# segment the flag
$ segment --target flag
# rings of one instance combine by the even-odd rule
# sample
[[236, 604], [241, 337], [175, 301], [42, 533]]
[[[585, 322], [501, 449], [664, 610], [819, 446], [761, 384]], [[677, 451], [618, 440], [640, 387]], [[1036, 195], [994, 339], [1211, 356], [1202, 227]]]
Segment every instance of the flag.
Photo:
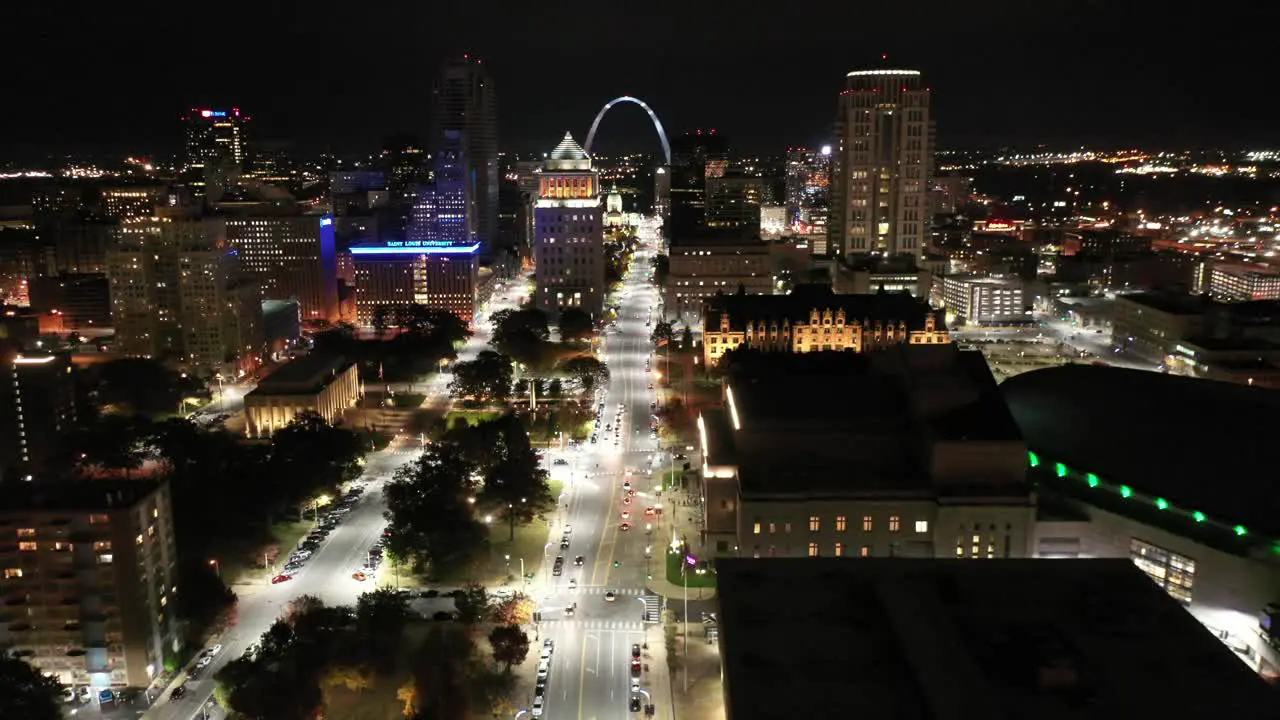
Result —
[[656, 347], [661, 348], [667, 345], [669, 341], [668, 339], [664, 338], [660, 340], [659, 340]]
[[379, 367], [378, 377], [380, 381], [383, 380], [383, 364], [380, 360]]

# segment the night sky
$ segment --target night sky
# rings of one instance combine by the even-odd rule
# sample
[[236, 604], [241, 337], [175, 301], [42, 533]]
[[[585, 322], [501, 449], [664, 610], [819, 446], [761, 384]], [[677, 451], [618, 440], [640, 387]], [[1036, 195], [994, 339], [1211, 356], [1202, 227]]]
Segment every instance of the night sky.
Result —
[[[0, 99], [0, 160], [61, 152], [176, 152], [179, 113], [193, 105], [239, 106], [254, 117], [254, 135], [295, 139], [303, 149], [351, 152], [374, 149], [386, 133], [427, 128], [432, 74], [446, 54], [472, 52], [491, 65], [500, 102], [500, 147], [521, 152], [549, 150], [567, 129], [583, 137], [599, 107], [616, 95], [633, 94], [651, 104], [672, 135], [697, 127], [715, 127], [743, 152], [778, 152], [792, 145], [817, 145], [827, 138], [844, 73], [887, 54], [897, 64], [922, 70], [933, 92], [940, 147], [1055, 146], [1131, 147], [1277, 146], [1274, 48], [1262, 35], [1280, 16], [1273, 3], [1224, 0], [1180, 15], [1171, 3], [1016, 0], [890, 2], [881, 10], [862, 0], [758, 2], [699, 0], [636, 2], [440, 2], [216, 0], [192, 3], [150, 0], [104, 3], [10, 0], [5, 9], [7, 32], [0, 53], [7, 77]], [[653, 150], [660, 147], [641, 109], [620, 105], [603, 124], [597, 151]]]

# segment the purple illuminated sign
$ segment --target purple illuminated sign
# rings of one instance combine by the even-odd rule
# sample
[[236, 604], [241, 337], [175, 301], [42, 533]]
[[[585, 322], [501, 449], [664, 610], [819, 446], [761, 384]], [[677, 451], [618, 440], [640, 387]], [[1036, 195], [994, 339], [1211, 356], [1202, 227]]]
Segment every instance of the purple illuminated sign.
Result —
[[691, 567], [697, 566], [697, 561], [695, 557], [691, 555], [686, 555], [686, 564]]

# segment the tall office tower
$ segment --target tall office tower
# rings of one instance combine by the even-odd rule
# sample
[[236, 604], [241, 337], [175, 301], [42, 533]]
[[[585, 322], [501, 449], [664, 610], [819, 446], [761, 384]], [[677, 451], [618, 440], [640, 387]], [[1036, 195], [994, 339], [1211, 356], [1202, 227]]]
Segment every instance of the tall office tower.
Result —
[[535, 305], [554, 316], [564, 307], [579, 307], [598, 319], [603, 311], [605, 284], [605, 259], [603, 234], [604, 206], [600, 196], [599, 178], [586, 151], [568, 133], [545, 161], [539, 177], [539, 196], [534, 212]]
[[240, 256], [227, 244], [225, 223], [185, 218], [154, 218], [123, 222], [120, 246], [107, 254], [107, 269], [117, 353], [127, 356], [177, 359], [190, 372], [204, 376], [252, 371], [262, 362], [262, 313], [257, 284], [240, 277]]
[[832, 149], [829, 145], [817, 150], [801, 148], [789, 150], [787, 157], [785, 191], [786, 225], [799, 224], [825, 228], [828, 215]]
[[431, 157], [417, 137], [405, 133], [387, 138], [384, 142], [378, 164], [380, 170], [385, 178], [386, 188], [391, 194], [392, 202], [408, 204], [413, 202], [415, 198], [414, 188], [420, 184], [430, 182], [432, 173], [430, 162]]
[[59, 482], [10, 483], [0, 495], [0, 527], [5, 528], [5, 541], [0, 546], [0, 593], [6, 600], [7, 621], [0, 626], [0, 645], [68, 687], [104, 689], [145, 688], [163, 669], [165, 656], [181, 643], [181, 627], [176, 617], [177, 593], [192, 591], [176, 583], [178, 562], [168, 482], [143, 479], [115, 480], [94, 479]]
[[286, 140], [275, 139], [252, 142], [249, 147], [246, 176], [265, 185], [289, 189], [295, 188], [300, 182], [300, 169], [295, 155], [296, 149], [293, 143]]
[[199, 193], [203, 193], [210, 178], [219, 179], [234, 175], [243, 169], [246, 157], [245, 124], [249, 120], [237, 107], [230, 110], [206, 109], [191, 109], [183, 118], [186, 127], [185, 136], [185, 151], [180, 170], [185, 181]]
[[303, 323], [332, 323], [338, 320], [337, 275], [333, 216], [327, 215], [280, 214], [273, 204], [265, 203], [259, 208], [241, 207], [236, 214], [210, 218], [206, 222], [219, 227], [211, 231], [215, 236], [224, 237], [230, 248], [237, 251], [244, 276], [259, 285], [262, 300], [297, 300]]
[[11, 344], [0, 344], [0, 478], [6, 480], [41, 473], [64, 447], [65, 436], [73, 429], [77, 416], [75, 397], [75, 377], [69, 356], [49, 354], [24, 354]]
[[714, 129], [706, 130], [700, 129], [686, 133], [672, 142], [672, 165], [669, 169], [671, 176], [668, 182], [670, 207], [670, 219], [668, 236], [695, 234], [706, 228], [706, 179], [722, 177], [727, 169], [729, 148], [727, 139]]
[[465, 54], [461, 59], [447, 62], [437, 78], [433, 90], [434, 123], [432, 141], [432, 148], [443, 148], [450, 143], [448, 131], [460, 132], [464, 141], [463, 151], [472, 188], [468, 203], [471, 207], [469, 214], [473, 219], [471, 240], [481, 240], [484, 254], [491, 259], [508, 254], [515, 248], [496, 248], [499, 180], [497, 107], [494, 83], [480, 60]]
[[470, 200], [473, 191], [468, 174], [468, 166], [465, 151], [466, 143], [464, 135], [459, 131], [446, 130], [435, 157], [434, 182], [420, 185], [414, 203], [412, 217], [406, 234], [407, 240], [442, 242], [459, 245], [472, 243], [474, 236], [474, 208]]
[[837, 124], [838, 144], [833, 153], [831, 206], [828, 227], [829, 246], [833, 252], [851, 255], [922, 255], [930, 226], [929, 181], [932, 174], [932, 155], [929, 112], [930, 90], [924, 86], [919, 70], [870, 69], [848, 72], [845, 89], [840, 93]]

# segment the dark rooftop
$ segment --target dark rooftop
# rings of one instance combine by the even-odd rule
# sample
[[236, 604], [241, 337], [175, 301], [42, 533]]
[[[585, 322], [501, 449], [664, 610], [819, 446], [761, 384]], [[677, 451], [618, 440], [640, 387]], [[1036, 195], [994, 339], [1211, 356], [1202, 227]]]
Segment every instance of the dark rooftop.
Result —
[[959, 561], [879, 558], [728, 558], [717, 561], [720, 647], [724, 665], [726, 716], [732, 720], [762, 720], [877, 717], [969, 720], [973, 718], [1276, 718], [1280, 712], [1275, 692], [1127, 559]]
[[1174, 507], [1199, 511], [1233, 525], [1239, 523], [1254, 532], [1280, 538], [1280, 502], [1269, 479], [1274, 473], [1272, 458], [1276, 421], [1280, 416], [1280, 392], [1228, 383], [1110, 367], [1069, 365], [1023, 373], [1004, 382], [999, 388], [1028, 445], [1046, 465], [1060, 462], [1082, 472], [1091, 472], [1108, 481], [1127, 484], [1138, 493], [1167, 500]]
[[52, 480], [26, 482], [15, 480], [0, 484], [0, 512], [80, 510], [93, 511], [128, 508], [155, 492], [163, 483], [144, 479], [117, 480], [105, 479], [80, 479]]
[[351, 364], [341, 356], [313, 353], [288, 362], [259, 382], [257, 388], [248, 395], [281, 395], [304, 394], [318, 392], [338, 373]]
[[[707, 301], [704, 328], [719, 328], [721, 313], [729, 313], [731, 329], [739, 331], [744, 330], [746, 322], [775, 321], [780, 325], [783, 321], [808, 323], [813, 310], [844, 310], [849, 322], [905, 323], [908, 330], [922, 330], [931, 311], [927, 303], [905, 292], [881, 292], [862, 294], [835, 294], [829, 284], [797, 284], [789, 295], [745, 295], [729, 294], [712, 297]], [[945, 329], [943, 313], [934, 313], [938, 329]]]
[[673, 239], [670, 246], [672, 250], [684, 248], [724, 247], [754, 247], [763, 252], [767, 251], [768, 244], [751, 231], [733, 228], [723, 229], [704, 229], [695, 234], [679, 235]]
[[722, 412], [703, 412], [710, 465], [736, 465], [743, 495], [803, 494], [862, 495], [886, 492], [929, 492], [928, 460], [931, 443], [941, 441], [989, 441], [1021, 444], [1020, 436], [980, 352], [959, 352], [954, 345], [901, 345], [870, 352], [773, 353], [749, 350], [733, 350], [726, 407]]
[[1148, 292], [1121, 295], [1119, 297], [1164, 313], [1176, 315], [1195, 315], [1207, 313], [1219, 305], [1206, 296], [1175, 293]]

